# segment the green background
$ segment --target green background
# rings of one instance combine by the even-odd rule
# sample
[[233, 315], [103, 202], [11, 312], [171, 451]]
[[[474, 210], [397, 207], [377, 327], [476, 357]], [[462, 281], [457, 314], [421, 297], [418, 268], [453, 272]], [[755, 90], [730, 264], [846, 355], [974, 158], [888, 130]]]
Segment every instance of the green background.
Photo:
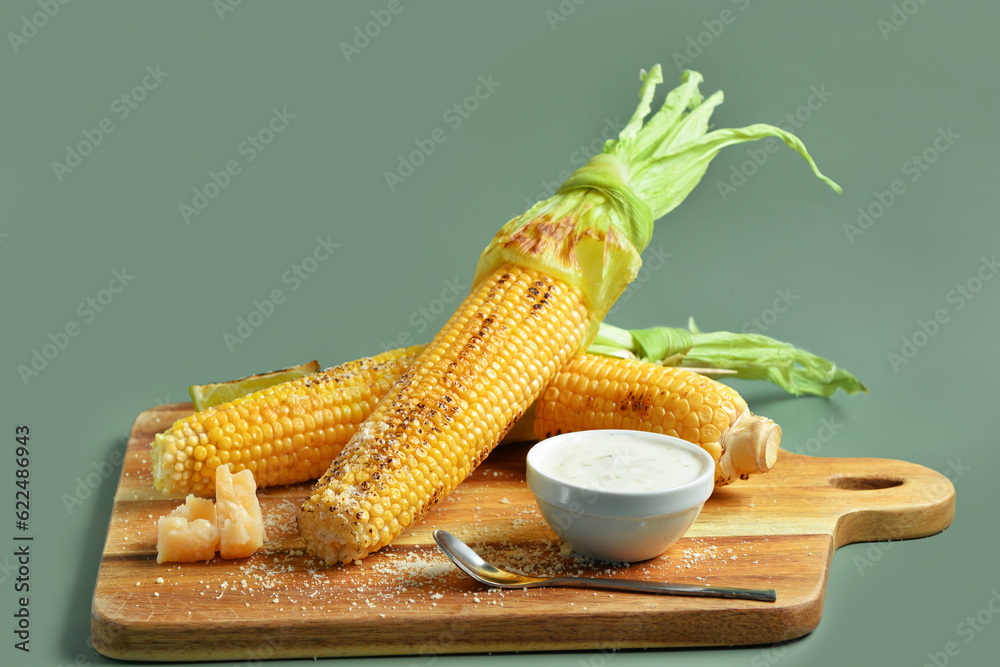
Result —
[[[768, 386], [739, 385], [754, 410], [780, 422], [787, 448], [832, 457], [867, 456], [907, 459], [957, 476], [958, 517], [945, 534], [901, 544], [845, 546], [833, 560], [822, 623], [811, 635], [780, 647], [544, 655], [550, 665], [923, 664], [952, 640], [961, 648], [950, 664], [991, 665], [1000, 644], [1000, 618], [968, 637], [956, 633], [959, 623], [983, 610], [999, 586], [996, 469], [1000, 462], [996, 424], [1000, 280], [988, 280], [959, 310], [957, 293], [999, 250], [995, 112], [998, 106], [995, 4], [984, 2], [583, 2], [409, 3], [357, 53], [342, 50], [386, 3], [246, 2], [223, 14], [210, 3], [89, 2], [64, 5], [35, 32], [23, 24], [41, 10], [35, 1], [13, 0], [0, 5], [3, 124], [0, 128], [0, 283], [3, 295], [2, 415], [4, 495], [13, 510], [14, 425], [30, 424], [32, 452], [32, 652], [26, 656], [11, 647], [12, 578], [2, 573], [3, 656], [30, 665], [106, 663], [89, 645], [89, 606], [118, 471], [69, 513], [62, 501], [96, 465], [117, 460], [134, 416], [156, 403], [184, 401], [191, 382], [229, 378], [312, 359], [330, 365], [391, 347], [400, 335], [426, 341], [446, 316], [419, 314], [455, 282], [467, 290], [477, 254], [497, 229], [580, 159], [579, 149], [633, 111], [640, 69], [662, 61], [668, 85], [677, 82], [679, 56], [705, 75], [704, 92], [724, 89], [728, 100], [713, 116], [718, 128], [777, 121], [798, 111], [798, 132], [823, 170], [845, 188], [839, 197], [815, 178], [797, 155], [784, 149], [753, 170], [747, 145], [723, 151], [687, 201], [658, 224], [649, 250], [671, 255], [633, 286], [609, 319], [622, 326], [683, 325], [692, 314], [704, 330], [758, 329], [838, 361], [868, 384], [869, 396], [793, 399]], [[439, 127], [447, 140], [392, 192], [383, 175]], [[287, 298], [246, 340], [230, 349], [223, 336], [276, 288]], [[232, 159], [242, 170], [189, 224], [178, 210]], [[57, 174], [52, 165], [107, 117], [115, 127], [72, 172]], [[80, 331], [38, 375], [23, 379], [17, 368], [72, 322]], [[238, 147], [269, 122], [276, 107], [295, 116], [252, 162]], [[285, 273], [314, 251], [319, 236], [340, 245], [296, 290]], [[500, 84], [458, 128], [443, 115], [478, 87], [478, 76]], [[906, 189], [858, 236], [844, 231], [897, 180]], [[142, 83], [147, 66], [168, 73], [124, 119], [117, 98]], [[941, 308], [947, 319], [903, 364], [889, 360]], [[98, 313], [85, 307], [121, 269], [135, 278]], [[755, 171], [734, 191], [721, 192], [735, 170]], [[476, 664], [513, 665], [521, 656], [476, 657]], [[364, 660], [365, 664], [429, 664], [430, 658]], [[770, 312], [778, 291], [791, 296], [785, 313]], [[915, 172], [912, 158], [925, 152], [934, 162]], [[820, 444], [821, 426], [835, 422], [836, 435]], [[442, 657], [439, 664], [466, 664], [467, 657]], [[15, 532], [9, 511], [2, 532]]]

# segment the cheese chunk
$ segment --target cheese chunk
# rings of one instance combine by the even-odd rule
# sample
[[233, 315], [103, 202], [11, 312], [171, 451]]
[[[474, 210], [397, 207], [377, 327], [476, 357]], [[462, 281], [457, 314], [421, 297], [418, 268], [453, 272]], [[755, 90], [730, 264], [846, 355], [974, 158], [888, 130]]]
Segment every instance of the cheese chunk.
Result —
[[217, 525], [216, 508], [211, 500], [188, 495], [185, 504], [176, 508], [168, 515], [160, 518], [158, 524], [157, 563], [207, 561], [214, 557], [220, 541], [220, 532]]
[[241, 558], [250, 556], [263, 545], [265, 534], [261, 510], [256, 494], [256, 486], [252, 471], [245, 470], [233, 475], [228, 464], [217, 467], [215, 480], [217, 524], [220, 537], [219, 550], [222, 558]]

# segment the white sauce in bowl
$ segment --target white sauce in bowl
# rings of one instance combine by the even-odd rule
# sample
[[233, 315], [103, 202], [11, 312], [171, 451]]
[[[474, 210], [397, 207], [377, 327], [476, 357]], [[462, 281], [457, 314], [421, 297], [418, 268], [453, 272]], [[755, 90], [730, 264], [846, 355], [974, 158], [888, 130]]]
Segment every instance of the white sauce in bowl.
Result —
[[684, 485], [696, 479], [704, 470], [704, 464], [694, 453], [669, 443], [651, 442], [638, 433], [633, 437], [626, 433], [585, 440], [567, 440], [547, 451], [543, 462], [539, 461], [539, 468], [555, 479], [585, 488], [615, 492], [641, 492], [662, 490]]

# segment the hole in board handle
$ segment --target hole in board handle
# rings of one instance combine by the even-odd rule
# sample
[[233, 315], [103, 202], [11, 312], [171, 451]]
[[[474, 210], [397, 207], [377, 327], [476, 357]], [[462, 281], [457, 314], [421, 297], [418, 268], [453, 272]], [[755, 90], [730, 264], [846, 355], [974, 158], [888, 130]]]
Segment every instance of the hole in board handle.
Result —
[[830, 477], [829, 484], [836, 488], [846, 490], [874, 490], [890, 488], [900, 486], [904, 483], [903, 479], [890, 477], [870, 476], [838, 476]]

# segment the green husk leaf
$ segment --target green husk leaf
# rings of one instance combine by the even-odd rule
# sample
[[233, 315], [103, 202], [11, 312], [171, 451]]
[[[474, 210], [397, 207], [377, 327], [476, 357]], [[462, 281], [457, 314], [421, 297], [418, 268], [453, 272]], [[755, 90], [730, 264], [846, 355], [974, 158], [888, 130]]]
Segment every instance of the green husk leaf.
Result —
[[680, 366], [734, 370], [730, 377], [753, 380], [766, 380], [795, 395], [810, 394], [830, 398], [839, 388], [850, 395], [869, 390], [853, 375], [833, 362], [780, 341], [763, 335], [723, 332], [702, 333], [691, 319], [688, 330], [668, 327], [634, 330], [624, 330], [602, 322], [597, 339], [601, 343], [588, 349], [590, 353], [621, 357], [623, 352], [645, 361]]
[[692, 349], [693, 339], [691, 332], [678, 328], [658, 327], [645, 329], [632, 330], [631, 334], [639, 347], [637, 354], [638, 358], [661, 360], [676, 356], [682, 357]]
[[476, 271], [476, 283], [507, 262], [537, 269], [581, 289], [589, 307], [590, 327], [584, 349], [597, 334], [599, 323], [641, 267], [640, 254], [651, 241], [654, 221], [679, 205], [701, 179], [713, 158], [726, 146], [776, 136], [804, 157], [816, 175], [839, 193], [841, 187], [822, 174], [798, 137], [771, 125], [757, 124], [737, 129], [708, 130], [710, 115], [723, 99], [721, 90], [705, 100], [697, 88], [703, 77], [693, 70], [682, 73], [681, 85], [668, 93], [661, 108], [649, 118], [656, 87], [663, 79], [659, 64], [641, 75], [640, 103], [617, 139], [606, 141], [603, 151], [571, 175], [555, 194], [505, 224], [481, 255]]
[[631, 331], [612, 326], [602, 322], [592, 344], [588, 350], [591, 351], [600, 346], [636, 353], [639, 349], [638, 345], [635, 341]]

